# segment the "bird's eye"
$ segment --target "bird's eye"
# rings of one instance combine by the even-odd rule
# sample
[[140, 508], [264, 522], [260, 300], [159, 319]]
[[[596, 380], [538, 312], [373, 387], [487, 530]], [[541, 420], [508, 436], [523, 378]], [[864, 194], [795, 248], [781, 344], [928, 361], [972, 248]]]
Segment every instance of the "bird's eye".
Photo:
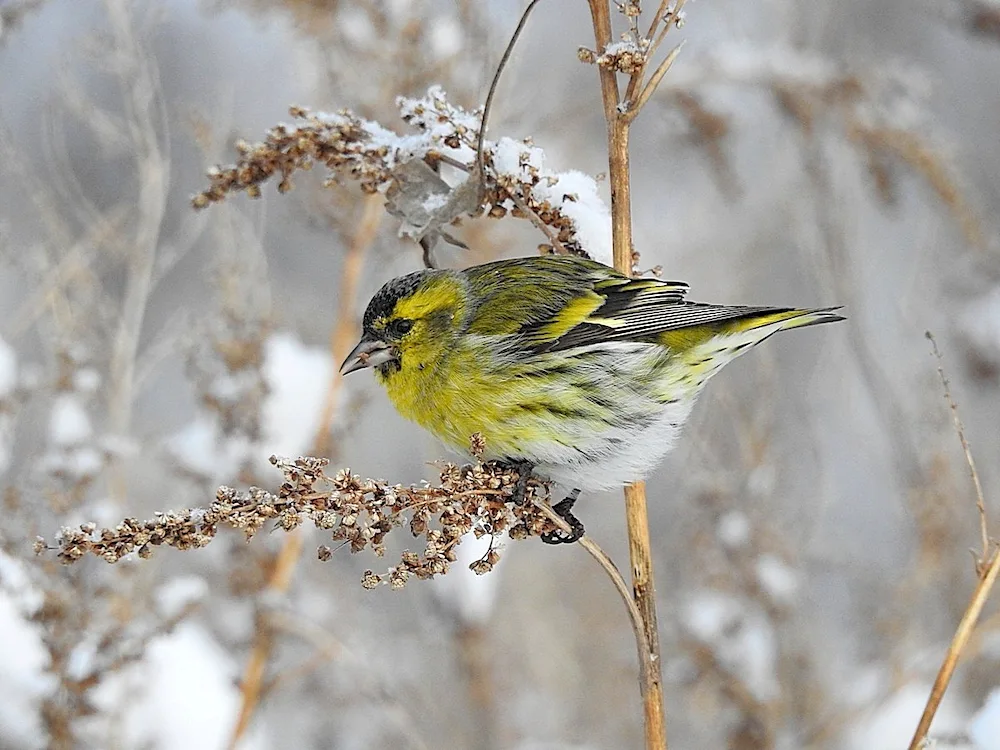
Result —
[[411, 330], [413, 326], [413, 321], [408, 319], [398, 319], [391, 322], [389, 327], [392, 334], [396, 336], [402, 336]]

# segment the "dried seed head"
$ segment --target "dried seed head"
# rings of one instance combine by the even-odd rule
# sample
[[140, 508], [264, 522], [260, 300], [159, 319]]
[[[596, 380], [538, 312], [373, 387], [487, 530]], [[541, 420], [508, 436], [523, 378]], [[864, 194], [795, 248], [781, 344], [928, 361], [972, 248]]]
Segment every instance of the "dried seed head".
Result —
[[[271, 462], [284, 476], [277, 494], [255, 487], [243, 491], [221, 486], [209, 508], [156, 513], [151, 520], [124, 519], [114, 527], [98, 529], [94, 523], [63, 529], [57, 539], [58, 559], [68, 564], [91, 554], [113, 563], [133, 554], [147, 558], [158, 544], [183, 550], [205, 546], [214, 538], [220, 525], [232, 526], [250, 538], [271, 521], [278, 530], [291, 530], [306, 521], [328, 531], [334, 540], [347, 543], [352, 552], [370, 550], [379, 556], [385, 553], [384, 538], [394, 529], [402, 527], [424, 543], [421, 552], [404, 551], [397, 565], [383, 575], [367, 570], [361, 584], [368, 589], [384, 583], [398, 589], [414, 576], [424, 579], [445, 573], [457, 557], [457, 548], [471, 530], [479, 536], [510, 530], [512, 538], [522, 538], [551, 530], [545, 517], [531, 502], [516, 506], [504, 500], [518, 477], [508, 466], [479, 462], [463, 468], [448, 463], [441, 466], [440, 484], [408, 487], [361, 479], [346, 471], [338, 471], [332, 479], [324, 473], [328, 461], [306, 457], [291, 459], [272, 457]], [[494, 547], [474, 569], [482, 575], [499, 562], [500, 547]], [[329, 560], [333, 551], [325, 544], [317, 548], [317, 559]], [[531, 482], [529, 498], [545, 488]], [[45, 552], [45, 540], [36, 540], [35, 549]]]
[[478, 575], [483, 575], [490, 572], [494, 567], [492, 563], [485, 559], [474, 561], [468, 568]]

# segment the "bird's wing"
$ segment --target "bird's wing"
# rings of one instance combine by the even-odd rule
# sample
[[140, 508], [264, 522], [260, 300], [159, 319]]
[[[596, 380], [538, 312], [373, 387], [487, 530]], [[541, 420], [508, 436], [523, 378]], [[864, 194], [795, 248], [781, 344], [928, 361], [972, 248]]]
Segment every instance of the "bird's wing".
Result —
[[540, 256], [492, 262], [464, 271], [477, 303], [465, 326], [468, 333], [486, 336], [501, 336], [512, 349], [529, 354], [541, 354], [612, 342], [654, 342], [680, 351], [696, 345], [723, 331], [735, 333], [783, 321], [788, 328], [841, 319], [832, 308], [813, 310], [760, 306], [727, 306], [685, 301], [687, 283], [649, 278], [629, 278], [612, 269], [592, 261], [562, 256]]
[[685, 346], [689, 337], [692, 344], [713, 333], [715, 324], [791, 311], [790, 309], [758, 306], [727, 306], [688, 302], [682, 299], [687, 285], [653, 279], [623, 279], [595, 283], [591, 291], [599, 300], [596, 305], [590, 295], [583, 294], [571, 300], [551, 320], [521, 332], [524, 337], [524, 348], [536, 353], [554, 352], [601, 343], [620, 341], [658, 341], [666, 344], [666, 334], [681, 331], [692, 334], [669, 337], [671, 346]]
[[607, 333], [623, 319], [623, 326], [629, 322], [621, 316], [640, 316], [644, 309], [680, 305], [687, 290], [685, 283], [652, 279], [630, 279], [599, 263], [563, 257], [539, 256], [489, 263], [465, 271], [479, 304], [466, 329], [473, 334], [510, 336], [522, 349], [543, 351], [587, 326], [598, 326]]

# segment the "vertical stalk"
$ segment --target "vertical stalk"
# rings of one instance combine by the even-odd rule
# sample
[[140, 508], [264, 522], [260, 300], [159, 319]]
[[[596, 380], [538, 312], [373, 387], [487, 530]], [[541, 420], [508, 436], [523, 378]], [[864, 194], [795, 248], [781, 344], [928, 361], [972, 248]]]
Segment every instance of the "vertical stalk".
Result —
[[[640, 671], [640, 686], [644, 707], [646, 750], [666, 750], [667, 742], [651, 548], [644, 482], [625, 486], [624, 493], [634, 600], [641, 616], [646, 644], [637, 641], [640, 661], [648, 666]], [[630, 120], [619, 109], [620, 93], [615, 71], [599, 66], [603, 104], [607, 124], [611, 199], [613, 258], [616, 269], [628, 275], [632, 275], [633, 259], [630, 192], [629, 150]], [[588, 0], [594, 25], [596, 47], [599, 53], [612, 41], [610, 8], [607, 0]]]
[[993, 553], [982, 573], [970, 602], [965, 611], [934, 682], [930, 695], [908, 750], [918, 750], [931, 746], [928, 742], [928, 733], [934, 717], [947, 689], [960, 657], [971, 637], [983, 608], [1000, 573], [1000, 547]]
[[666, 750], [667, 744], [662, 676], [651, 550], [644, 481], [626, 486], [624, 490], [630, 559], [632, 567], [633, 595], [641, 616], [647, 643], [650, 666], [642, 677], [641, 688], [644, 706], [645, 733], [647, 750]]
[[[136, 394], [136, 358], [150, 295], [153, 289], [153, 274], [166, 203], [170, 174], [170, 160], [161, 147], [160, 134], [155, 116], [157, 112], [158, 76], [145, 50], [141, 50], [130, 3], [120, 0], [106, 0], [105, 7], [114, 36], [116, 54], [122, 65], [123, 103], [132, 149], [136, 163], [136, 220], [124, 296], [109, 365], [108, 413], [110, 430], [117, 436], [125, 437], [131, 434], [133, 410]], [[109, 493], [116, 504], [124, 504], [127, 489], [124, 466], [120, 457], [113, 457], [109, 469]]]

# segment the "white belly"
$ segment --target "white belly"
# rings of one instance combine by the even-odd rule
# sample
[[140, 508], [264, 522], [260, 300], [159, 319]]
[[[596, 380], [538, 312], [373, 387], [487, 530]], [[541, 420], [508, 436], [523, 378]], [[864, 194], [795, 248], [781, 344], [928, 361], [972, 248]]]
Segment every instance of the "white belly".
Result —
[[549, 462], [542, 460], [536, 465], [535, 474], [553, 480], [568, 489], [595, 491], [619, 488], [626, 484], [645, 479], [672, 447], [693, 407], [694, 399], [686, 399], [681, 402], [661, 407], [663, 411], [654, 422], [642, 428], [632, 430], [620, 428], [600, 436], [589, 445], [586, 454], [553, 456]]

